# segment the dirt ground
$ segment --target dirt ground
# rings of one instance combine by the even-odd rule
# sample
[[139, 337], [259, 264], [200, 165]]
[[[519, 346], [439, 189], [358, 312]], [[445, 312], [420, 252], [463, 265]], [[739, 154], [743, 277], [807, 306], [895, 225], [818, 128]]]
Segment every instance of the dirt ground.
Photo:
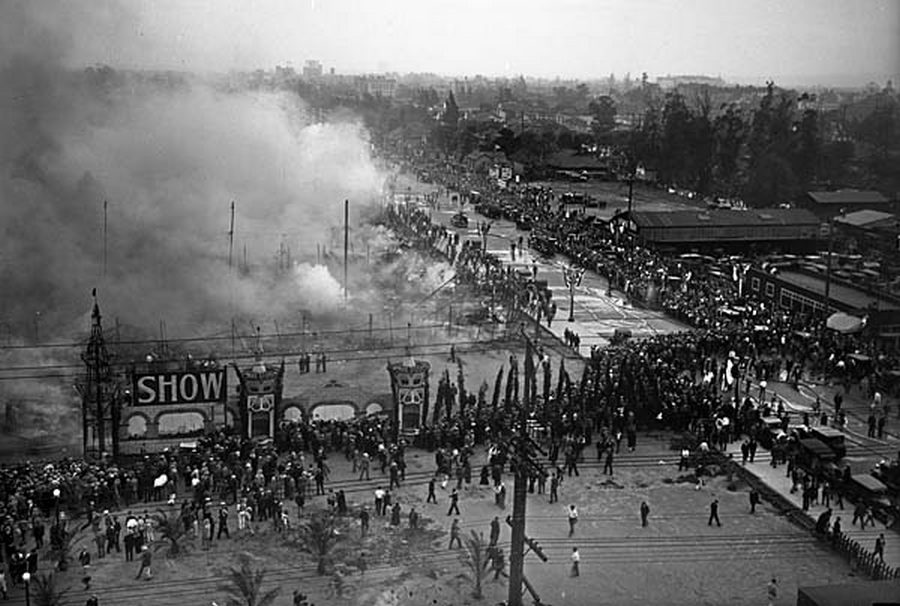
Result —
[[[780, 604], [794, 603], [797, 586], [851, 580], [850, 566], [766, 504], [750, 515], [746, 486], [730, 485], [726, 477], [715, 478], [698, 489], [694, 478], [679, 472], [667, 435], [641, 435], [636, 453], [620, 453], [612, 477], [605, 476], [589, 449], [579, 477], [567, 478], [560, 491], [560, 502], [550, 505], [545, 495], [529, 494], [527, 534], [539, 542], [550, 561], [544, 564], [533, 555], [526, 557], [526, 575], [547, 605], [760, 604], [769, 578], [777, 576], [781, 590]], [[164, 549], [156, 552], [154, 580], [134, 580], [138, 563], [125, 563], [121, 553], [94, 561], [92, 586], [103, 604], [154, 606], [223, 603], [222, 574], [240, 551], [252, 554], [258, 567], [268, 570], [264, 587], [282, 587], [276, 606], [287, 606], [295, 588], [309, 594], [316, 605], [416, 606], [427, 605], [494, 604], [506, 597], [506, 581], [485, 581], [483, 601], [471, 599], [471, 584], [462, 578], [461, 549], [448, 550], [447, 490], [438, 489], [438, 505], [425, 505], [427, 479], [434, 467], [431, 453], [412, 451], [406, 484], [394, 494], [403, 511], [401, 528], [390, 527], [387, 518], [372, 517], [372, 533], [362, 541], [357, 519], [347, 520], [339, 532], [346, 537], [334, 556], [339, 573], [317, 576], [313, 559], [298, 548], [292, 534], [282, 535], [260, 522], [255, 535], [238, 536], [232, 520], [232, 538], [216, 541], [208, 552], [192, 539], [187, 555], [167, 560]], [[494, 505], [491, 489], [474, 484], [463, 488], [460, 522], [465, 536], [471, 529], [488, 534], [491, 517], [498, 515], [501, 521], [511, 512], [511, 498], [504, 511]], [[372, 507], [372, 490], [386, 480], [376, 470], [370, 482], [357, 482], [343, 457], [331, 456], [334, 487], [346, 489], [351, 508]], [[73, 586], [66, 603], [82, 604], [87, 594], [79, 587], [80, 569], [63, 574], [63, 584]], [[574, 537], [568, 537], [565, 510], [571, 502], [581, 513]], [[722, 527], [706, 525], [711, 499], [719, 498]], [[408, 530], [406, 514], [413, 505], [424, 517], [422, 530]], [[578, 547], [581, 555], [581, 577], [569, 577], [571, 547]], [[651, 506], [649, 526], [642, 529], [638, 512], [642, 500]], [[509, 528], [502, 524], [501, 545], [508, 549]], [[359, 553], [365, 553], [366, 571], [362, 575], [358, 566]], [[317, 497], [309, 507], [323, 507], [325, 497]], [[477, 470], [485, 453], [477, 453]], [[78, 546], [89, 538], [81, 534]]]

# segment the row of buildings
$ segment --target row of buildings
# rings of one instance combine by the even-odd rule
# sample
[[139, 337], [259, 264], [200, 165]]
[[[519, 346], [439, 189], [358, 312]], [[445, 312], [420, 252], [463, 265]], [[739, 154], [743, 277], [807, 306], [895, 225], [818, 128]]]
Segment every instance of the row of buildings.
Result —
[[611, 218], [637, 243], [673, 253], [712, 253], [737, 255], [742, 259], [767, 261], [750, 264], [741, 279], [751, 295], [770, 303], [773, 308], [811, 314], [842, 312], [864, 320], [864, 325], [884, 343], [900, 346], [900, 219], [895, 203], [877, 192], [842, 190], [830, 192], [809, 192], [797, 202], [796, 208], [749, 209], [745, 210], [706, 209], [663, 211], [637, 211], [621, 213]]

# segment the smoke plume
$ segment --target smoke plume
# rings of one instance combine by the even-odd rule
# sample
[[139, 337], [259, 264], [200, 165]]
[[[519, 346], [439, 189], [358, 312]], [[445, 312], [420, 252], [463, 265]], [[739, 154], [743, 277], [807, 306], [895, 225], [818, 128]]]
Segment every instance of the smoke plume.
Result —
[[[45, 342], [69, 329], [84, 332], [91, 288], [99, 287], [103, 313], [137, 325], [152, 326], [164, 318], [171, 334], [197, 333], [205, 327], [227, 325], [229, 316], [270, 317], [304, 308], [326, 308], [323, 297], [339, 297], [341, 291], [314, 286], [326, 282], [323, 269], [300, 265], [295, 271], [276, 273], [278, 251], [290, 249], [291, 264], [312, 258], [331, 227], [343, 222], [343, 199], [351, 199], [355, 210], [377, 198], [383, 179], [372, 160], [365, 130], [356, 121], [312, 125], [298, 96], [261, 92], [181, 74], [124, 71], [102, 67], [72, 68], [69, 55], [73, 32], [85, 31], [68, 3], [4, 2], [0, 28], [0, 195], [0, 279], [0, 319], [14, 335], [30, 338], [37, 331]], [[116, 3], [103, 3], [99, 18], [128, 19], [129, 15]], [[235, 204], [233, 247], [229, 247], [231, 201]]]

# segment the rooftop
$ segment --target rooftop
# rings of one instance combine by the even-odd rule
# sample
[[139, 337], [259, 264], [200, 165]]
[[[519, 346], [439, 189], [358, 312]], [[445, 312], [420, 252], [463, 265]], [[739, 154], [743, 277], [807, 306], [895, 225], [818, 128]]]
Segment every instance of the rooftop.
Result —
[[573, 170], [579, 170], [602, 169], [608, 168], [609, 162], [592, 154], [580, 154], [572, 150], [563, 150], [550, 155], [545, 162], [549, 167]]
[[876, 224], [890, 221], [893, 222], [897, 220], [896, 215], [890, 213], [868, 209], [855, 211], [842, 216], [837, 216], [834, 221], [855, 227], [867, 227]]
[[868, 190], [843, 189], [834, 191], [822, 191], [808, 192], [809, 197], [815, 202], [819, 204], [885, 204], [890, 201], [879, 192]]
[[743, 227], [798, 225], [819, 225], [820, 221], [809, 210], [771, 208], [773, 209], [756, 209], [743, 211], [719, 209], [708, 210], [658, 211], [637, 211], [631, 213], [631, 218], [638, 227], [653, 228], [712, 227], [736, 226]]
[[[900, 310], [900, 304], [870, 295], [861, 290], [831, 281], [829, 298], [857, 310], [865, 310], [871, 303], [877, 303], [877, 308], [882, 311], [893, 310]], [[792, 271], [779, 271], [775, 276], [783, 281], [800, 287], [824, 297], [825, 289], [825, 278]]]

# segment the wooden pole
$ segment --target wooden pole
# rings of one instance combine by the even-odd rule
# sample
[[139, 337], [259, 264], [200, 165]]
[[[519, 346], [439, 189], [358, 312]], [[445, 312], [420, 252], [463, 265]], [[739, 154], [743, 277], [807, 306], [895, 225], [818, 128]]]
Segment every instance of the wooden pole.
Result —
[[533, 371], [531, 342], [526, 338], [525, 362], [524, 366], [526, 388], [523, 395], [523, 400], [519, 408], [519, 440], [517, 444], [516, 470], [513, 493], [513, 512], [511, 518], [510, 571], [507, 602], [508, 606], [522, 606], [522, 596], [524, 557], [528, 470], [525, 461], [528, 456], [525, 446], [527, 412], [530, 404], [529, 395], [532, 391], [529, 384], [533, 379]]
[[235, 202], [232, 200], [230, 210], [230, 228], [228, 233], [229, 239], [228, 262], [228, 266], [230, 270], [232, 268], [233, 254], [234, 233], [235, 217]]
[[344, 274], [344, 299], [347, 300], [348, 296], [348, 256], [349, 234], [349, 200], [345, 200], [344, 207], [344, 268], [343, 266]]
[[104, 200], [103, 207], [104, 212], [103, 227], [103, 276], [107, 276], [108, 256], [108, 201]]

